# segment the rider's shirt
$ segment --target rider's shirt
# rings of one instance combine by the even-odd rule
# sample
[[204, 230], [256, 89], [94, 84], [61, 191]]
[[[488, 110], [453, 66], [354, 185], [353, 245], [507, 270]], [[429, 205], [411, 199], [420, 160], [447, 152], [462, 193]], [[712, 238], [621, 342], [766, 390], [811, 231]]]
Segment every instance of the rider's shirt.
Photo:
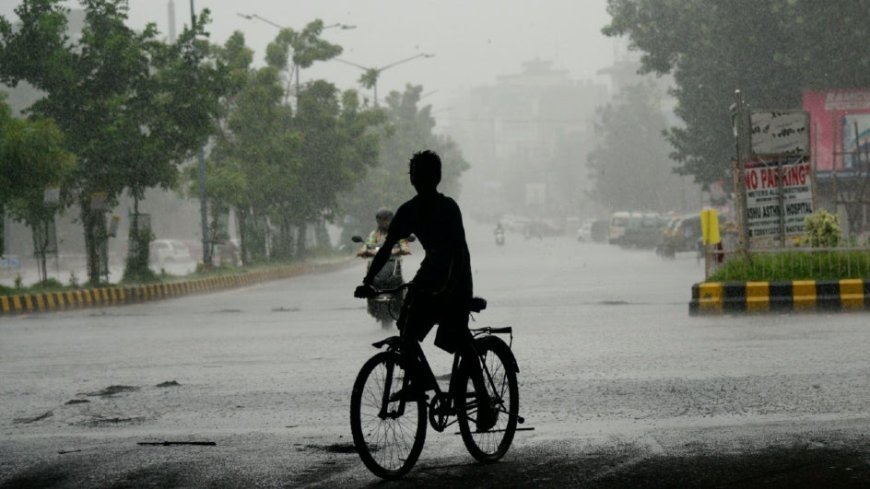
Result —
[[419, 194], [401, 206], [397, 211], [390, 225], [389, 234], [395, 238], [404, 238], [412, 234], [416, 235], [425, 251], [425, 257], [421, 264], [414, 281], [417, 286], [439, 294], [444, 294], [452, 299], [470, 298], [472, 294], [472, 279], [469, 254], [460, 209], [454, 200], [439, 193], [426, 196]]

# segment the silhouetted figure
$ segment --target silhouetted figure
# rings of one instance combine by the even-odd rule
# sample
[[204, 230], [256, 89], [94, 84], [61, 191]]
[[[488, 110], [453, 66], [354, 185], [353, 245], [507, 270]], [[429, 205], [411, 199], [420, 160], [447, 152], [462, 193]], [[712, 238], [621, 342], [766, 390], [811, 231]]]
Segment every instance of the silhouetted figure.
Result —
[[[404, 340], [403, 352], [409, 356], [409, 368], [413, 370], [412, 378], [423, 385], [412, 385], [415, 391], [405, 395], [417, 396], [434, 387], [435, 380], [430, 374], [427, 380], [417, 362], [419, 344], [435, 324], [439, 324], [435, 342], [436, 346], [450, 353], [459, 350], [464, 358], [478, 359], [468, 325], [470, 304], [473, 289], [470, 258], [460, 209], [454, 200], [436, 191], [441, 179], [441, 159], [436, 153], [427, 150], [414, 154], [410, 160], [410, 182], [417, 192], [416, 196], [399, 207], [389, 227], [386, 239], [374, 259], [362, 283], [355, 291], [357, 298], [370, 296], [373, 279], [389, 257], [390, 251], [396, 243], [412, 234], [416, 235], [425, 251], [425, 256], [408, 292], [403, 310], [397, 324]], [[495, 423], [496, 416], [486, 391], [479, 362], [467, 362], [472, 368], [471, 375], [481, 406], [491, 407], [479, 410], [477, 423], [477, 431], [486, 431]]]

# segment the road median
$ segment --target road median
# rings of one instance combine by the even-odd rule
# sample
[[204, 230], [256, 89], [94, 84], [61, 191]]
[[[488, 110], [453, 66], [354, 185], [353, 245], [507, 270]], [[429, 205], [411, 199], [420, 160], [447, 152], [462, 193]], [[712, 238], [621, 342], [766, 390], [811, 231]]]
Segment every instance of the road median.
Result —
[[194, 278], [183, 278], [177, 281], [132, 285], [112, 285], [101, 287], [74, 289], [59, 291], [33, 292], [0, 296], [0, 316], [61, 311], [134, 304], [242, 287], [268, 281], [284, 279], [300, 275], [338, 270], [355, 262], [352, 258], [340, 258], [335, 260], [287, 265], [241, 272]]
[[746, 282], [704, 282], [693, 285], [689, 311], [691, 315], [703, 315], [733, 313], [779, 312], [829, 312], [870, 311], [870, 279], [841, 279], [835, 280], [750, 281]]

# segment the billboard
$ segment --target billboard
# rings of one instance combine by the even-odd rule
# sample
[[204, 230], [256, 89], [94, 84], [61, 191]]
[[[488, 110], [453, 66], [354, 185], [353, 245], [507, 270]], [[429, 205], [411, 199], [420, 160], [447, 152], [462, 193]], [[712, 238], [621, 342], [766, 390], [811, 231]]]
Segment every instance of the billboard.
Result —
[[870, 113], [865, 114], [854, 114], [846, 115], [843, 119], [843, 128], [842, 132], [843, 138], [844, 160], [844, 166], [847, 168], [853, 168], [861, 162], [870, 163]]
[[789, 110], [790, 111], [753, 110], [750, 115], [751, 125], [751, 145], [753, 154], [757, 156], [776, 156], [805, 155], [809, 153], [809, 145], [808, 116], [806, 112]]
[[842, 89], [802, 92], [803, 107], [810, 115], [810, 124], [812, 152], [816, 162], [816, 169], [820, 172], [849, 169], [854, 162], [854, 137], [854, 123], [857, 122], [859, 126], [858, 140], [866, 141], [869, 136], [864, 135], [870, 131], [870, 121], [867, 117], [870, 113], [870, 88], [863, 89]]

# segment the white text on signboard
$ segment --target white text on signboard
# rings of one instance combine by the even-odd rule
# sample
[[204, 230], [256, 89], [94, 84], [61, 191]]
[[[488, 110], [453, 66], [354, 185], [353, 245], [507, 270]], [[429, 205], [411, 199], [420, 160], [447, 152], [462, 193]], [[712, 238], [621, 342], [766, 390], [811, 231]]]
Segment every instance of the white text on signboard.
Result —
[[[775, 166], [759, 166], [747, 168], [745, 172], [745, 179], [747, 194], [747, 218], [748, 230], [750, 238], [777, 237], [783, 230], [786, 237], [798, 236], [804, 232], [804, 218], [813, 213], [812, 184], [809, 161], [799, 163], [782, 165], [782, 190], [780, 199], [779, 176], [780, 169]], [[779, 228], [781, 215], [784, 217], [783, 229]]]

